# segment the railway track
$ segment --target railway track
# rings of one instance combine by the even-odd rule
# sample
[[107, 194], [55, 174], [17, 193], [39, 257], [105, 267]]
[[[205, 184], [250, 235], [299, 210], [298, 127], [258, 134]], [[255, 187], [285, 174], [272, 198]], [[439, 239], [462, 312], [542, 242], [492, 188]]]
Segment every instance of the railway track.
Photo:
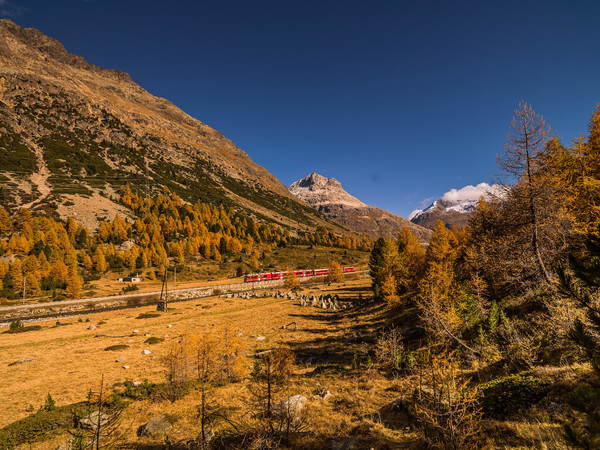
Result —
[[[9, 326], [11, 321], [16, 320], [27, 323], [86, 315], [121, 309], [135, 308], [157, 303], [160, 297], [161, 291], [153, 291], [142, 293], [122, 294], [99, 297], [92, 297], [54, 302], [27, 304], [20, 304], [0, 307], [0, 326]], [[205, 298], [225, 294], [252, 292], [259, 290], [271, 290], [283, 286], [285, 280], [271, 280], [248, 283], [234, 283], [179, 289], [168, 291], [168, 302], [173, 303]], [[322, 284], [323, 277], [312, 277], [300, 280], [303, 286], [312, 286]], [[367, 269], [354, 272], [362, 276], [368, 275]]]

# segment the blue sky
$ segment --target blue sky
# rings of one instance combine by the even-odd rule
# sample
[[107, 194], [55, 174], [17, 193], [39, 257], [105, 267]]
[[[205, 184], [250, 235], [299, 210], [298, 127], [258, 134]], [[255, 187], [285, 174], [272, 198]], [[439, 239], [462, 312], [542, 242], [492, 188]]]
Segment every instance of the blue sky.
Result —
[[412, 210], [454, 188], [494, 180], [496, 154], [502, 151], [512, 114], [520, 99], [528, 100], [566, 144], [584, 131], [600, 97], [600, 2], [595, 0], [491, 1], [471, 0], [357, 1], [349, 0], [205, 1], [75, 0], [0, 0], [0, 14], [25, 27], [34, 27], [61, 41], [69, 51], [83, 56], [92, 63], [129, 72], [133, 80], [153, 94], [168, 99], [199, 120], [217, 129], [287, 185], [313, 172], [338, 179], [347, 191], [365, 202], [407, 217]]

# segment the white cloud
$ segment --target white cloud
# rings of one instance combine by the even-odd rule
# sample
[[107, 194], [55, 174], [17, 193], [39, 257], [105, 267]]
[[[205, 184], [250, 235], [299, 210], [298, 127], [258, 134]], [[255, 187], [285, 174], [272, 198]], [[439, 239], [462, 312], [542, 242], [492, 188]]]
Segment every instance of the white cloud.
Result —
[[12, 17], [13, 18], [18, 16], [23, 13], [27, 12], [27, 8], [20, 6], [15, 5], [11, 2], [7, 0], [0, 0], [0, 18]]
[[424, 211], [420, 209], [415, 209], [417, 210], [413, 210], [408, 217], [408, 220], [412, 220], [415, 216]]
[[501, 195], [501, 187], [496, 184], [490, 186], [488, 183], [480, 183], [476, 186], [468, 185], [460, 189], [452, 189], [443, 195], [442, 200], [447, 202], [456, 203], [464, 201], [474, 201], [479, 200], [481, 196], [488, 198], [494, 195]]

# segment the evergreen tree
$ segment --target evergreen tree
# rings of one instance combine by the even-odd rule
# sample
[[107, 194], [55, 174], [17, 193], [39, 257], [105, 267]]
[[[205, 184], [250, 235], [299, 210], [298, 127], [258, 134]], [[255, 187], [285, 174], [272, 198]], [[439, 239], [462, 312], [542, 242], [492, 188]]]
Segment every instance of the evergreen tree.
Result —
[[381, 294], [381, 287], [383, 283], [383, 248], [385, 244], [385, 239], [381, 238], [378, 238], [374, 245], [373, 249], [370, 256], [369, 265], [370, 274], [372, 281], [372, 287], [374, 294], [376, 298], [380, 298]]
[[390, 239], [385, 240], [381, 238], [376, 241], [375, 246], [371, 254], [369, 265], [372, 281], [373, 292], [376, 297], [391, 303], [398, 301], [396, 276], [399, 269], [399, 256], [397, 243]]

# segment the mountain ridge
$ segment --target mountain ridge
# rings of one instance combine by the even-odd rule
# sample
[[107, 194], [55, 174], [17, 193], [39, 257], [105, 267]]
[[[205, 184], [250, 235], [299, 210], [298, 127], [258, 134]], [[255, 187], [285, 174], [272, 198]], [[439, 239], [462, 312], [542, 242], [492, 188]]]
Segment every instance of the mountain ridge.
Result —
[[[78, 203], [78, 213], [89, 218], [91, 227], [119, 209], [112, 199], [117, 189], [127, 182], [135, 189], [155, 193], [166, 187], [188, 201], [205, 201], [228, 204], [245, 209], [258, 217], [267, 218], [287, 227], [307, 229], [324, 226], [344, 232], [339, 226], [297, 200], [280, 181], [219, 132], [189, 115], [168, 100], [154, 96], [133, 81], [127, 73], [114, 69], [105, 69], [88, 62], [83, 57], [69, 53], [59, 41], [34, 28], [22, 28], [8, 19], [0, 19], [0, 151], [0, 204], [10, 211], [26, 206], [38, 212], [62, 215], [82, 196], [90, 201]], [[106, 200], [100, 209], [92, 200], [99, 196]]]
[[314, 172], [291, 184], [288, 188], [295, 196], [339, 224], [354, 231], [367, 234], [374, 238], [381, 237], [395, 238], [400, 230], [404, 227], [408, 227], [423, 242], [427, 242], [431, 235], [431, 231], [412, 223], [408, 220], [382, 209], [368, 205], [345, 191], [339, 181], [334, 178], [328, 178]]

